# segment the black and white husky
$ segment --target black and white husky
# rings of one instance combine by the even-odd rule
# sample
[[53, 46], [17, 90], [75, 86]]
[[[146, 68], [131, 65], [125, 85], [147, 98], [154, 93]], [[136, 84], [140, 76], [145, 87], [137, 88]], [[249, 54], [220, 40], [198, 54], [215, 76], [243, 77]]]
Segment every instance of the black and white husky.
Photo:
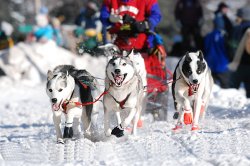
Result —
[[[89, 103], [93, 102], [93, 96], [97, 90], [95, 78], [89, 74], [86, 70], [76, 70], [73, 66], [67, 65], [61, 65], [56, 67], [53, 71], [49, 70], [47, 74], [47, 81], [46, 92], [50, 99], [53, 115], [53, 119], [56, 131], [57, 139], [58, 142], [63, 143], [63, 138], [71, 138], [80, 134], [81, 129], [80, 124], [81, 119], [84, 126], [84, 130], [85, 134], [90, 134], [89, 130], [91, 125], [91, 122], [95, 124], [98, 114], [97, 109], [92, 108], [96, 106], [91, 104], [84, 106], [74, 104], [77, 103]], [[65, 116], [65, 126], [63, 136], [60, 127], [62, 114], [66, 115]], [[72, 124], [74, 120], [74, 125]]]
[[175, 105], [176, 112], [174, 115], [174, 119], [178, 119], [177, 125], [173, 130], [181, 129], [183, 124], [192, 124], [192, 130], [198, 130], [198, 123], [200, 116], [204, 117], [205, 110], [207, 109], [209, 99], [213, 84], [213, 79], [211, 75], [211, 72], [205, 60], [201, 51], [196, 51], [198, 52], [194, 52], [186, 53], [181, 59], [177, 65], [173, 76], [172, 93]]
[[[124, 130], [131, 122], [133, 119], [133, 127], [132, 132], [135, 136], [136, 134], [137, 123], [141, 113], [142, 107], [143, 93], [143, 83], [141, 77], [138, 73], [133, 60], [134, 56], [133, 50], [129, 55], [125, 56], [115, 56], [111, 59], [109, 61], [106, 67], [106, 71], [105, 88], [108, 93], [104, 96], [103, 100], [104, 108], [104, 127], [106, 136], [114, 135], [120, 137], [124, 135]], [[110, 113], [111, 111], [115, 112], [117, 119], [117, 126], [111, 130], [110, 125]], [[120, 113], [121, 111], [125, 111], [129, 112], [127, 117], [121, 120]]]

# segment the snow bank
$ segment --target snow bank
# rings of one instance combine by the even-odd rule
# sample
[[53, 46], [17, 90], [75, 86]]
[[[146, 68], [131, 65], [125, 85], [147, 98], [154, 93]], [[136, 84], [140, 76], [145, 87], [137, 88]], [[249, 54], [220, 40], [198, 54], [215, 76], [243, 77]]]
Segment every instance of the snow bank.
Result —
[[73, 65], [79, 69], [83, 69], [92, 68], [94, 64], [96, 70], [93, 70], [93, 73], [103, 77], [105, 72], [96, 72], [99, 71], [104, 71], [101, 69], [105, 68], [106, 62], [106, 58], [100, 58], [97, 62], [96, 58], [92, 58], [91, 56], [87, 55], [82, 55], [85, 57], [80, 57], [74, 54], [63, 48], [57, 46], [52, 40], [44, 44], [38, 43], [26, 44], [28, 43], [19, 43], [12, 48], [7, 52], [2, 54], [0, 61], [0, 67], [4, 70], [8, 77], [9, 77], [15, 81], [20, 81], [30, 85], [35, 85], [45, 80], [48, 69], [52, 69], [58, 65], [68, 64], [69, 65]]

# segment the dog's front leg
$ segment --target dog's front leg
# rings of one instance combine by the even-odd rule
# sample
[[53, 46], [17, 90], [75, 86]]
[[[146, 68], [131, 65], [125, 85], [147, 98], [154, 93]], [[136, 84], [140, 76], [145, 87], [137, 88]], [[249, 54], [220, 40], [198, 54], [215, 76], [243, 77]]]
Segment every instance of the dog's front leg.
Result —
[[121, 120], [120, 111], [116, 111], [115, 115], [116, 114], [117, 121], [117, 125], [121, 124], [122, 121]]
[[63, 138], [72, 138], [74, 133], [73, 132], [73, 127], [72, 127], [73, 125], [74, 117], [81, 117], [82, 111], [82, 109], [77, 107], [73, 107], [75, 108], [72, 108], [68, 110], [67, 109], [67, 114], [65, 116], [65, 126], [64, 131]]
[[105, 135], [107, 136], [111, 136], [110, 121], [109, 112], [106, 107], [105, 105], [104, 108], [104, 125]]
[[177, 125], [181, 126], [183, 124], [184, 120], [184, 112], [185, 110], [192, 111], [192, 108], [189, 100], [186, 96], [185, 98], [184, 92], [185, 94], [185, 89], [181, 89], [181, 91], [180, 89], [176, 95], [176, 101], [175, 99], [176, 105], [176, 109], [179, 114], [178, 117]]
[[136, 113], [134, 119], [133, 128], [132, 133], [135, 137], [137, 134], [137, 125], [140, 117], [141, 111], [141, 109], [139, 108]]
[[191, 131], [192, 129], [192, 131], [197, 130], [199, 129], [198, 124], [199, 119], [200, 117], [200, 113], [202, 105], [202, 99], [200, 94], [195, 101], [194, 106], [194, 119], [192, 127]]
[[53, 120], [56, 132], [57, 140], [58, 143], [63, 143], [61, 128], [61, 117], [62, 111], [53, 111]]
[[125, 119], [121, 124], [121, 125], [123, 129], [127, 127], [131, 122], [134, 117], [136, 112], [136, 108], [132, 108], [129, 113], [128, 117], [126, 118]]

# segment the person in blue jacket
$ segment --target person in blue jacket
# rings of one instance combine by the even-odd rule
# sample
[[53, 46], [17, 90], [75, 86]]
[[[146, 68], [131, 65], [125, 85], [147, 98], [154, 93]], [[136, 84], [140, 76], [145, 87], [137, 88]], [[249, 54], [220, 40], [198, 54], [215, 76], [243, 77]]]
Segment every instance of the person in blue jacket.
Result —
[[38, 14], [36, 17], [37, 26], [34, 31], [34, 35], [36, 39], [36, 41], [43, 43], [45, 43], [49, 40], [53, 40], [54, 33], [53, 28], [50, 24], [49, 24], [47, 15], [43, 14]]
[[226, 14], [228, 7], [225, 3], [220, 3], [218, 7], [218, 9], [215, 13], [214, 26], [214, 28], [212, 32], [205, 36], [204, 48], [205, 52], [205, 58], [212, 72], [212, 75], [215, 81], [215, 83], [219, 83], [219, 85], [223, 88], [228, 88], [230, 87], [229, 83], [230, 79], [230, 73], [227, 66], [228, 66], [229, 60], [229, 56], [226, 50], [226, 36], [230, 33], [231, 29], [232, 29], [230, 20], [226, 17]]

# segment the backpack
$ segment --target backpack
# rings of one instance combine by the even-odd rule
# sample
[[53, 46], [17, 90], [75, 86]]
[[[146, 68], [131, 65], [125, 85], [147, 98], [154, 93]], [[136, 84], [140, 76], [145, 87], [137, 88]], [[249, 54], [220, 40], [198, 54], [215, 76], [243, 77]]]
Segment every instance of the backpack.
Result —
[[248, 55], [250, 55], [250, 28], [248, 28], [246, 32], [246, 38], [245, 45], [245, 49]]

